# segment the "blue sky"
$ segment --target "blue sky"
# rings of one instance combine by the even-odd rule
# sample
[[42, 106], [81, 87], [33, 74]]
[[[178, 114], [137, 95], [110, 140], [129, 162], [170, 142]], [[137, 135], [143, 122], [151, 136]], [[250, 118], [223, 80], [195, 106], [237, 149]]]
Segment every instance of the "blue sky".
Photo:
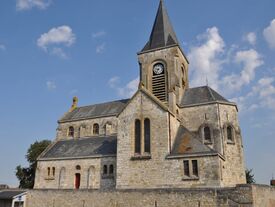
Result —
[[[70, 107], [73, 96], [78, 96], [80, 105], [85, 105], [128, 97], [136, 90], [139, 71], [136, 53], [142, 49], [149, 37], [159, 0], [119, 0], [115, 1], [105, 0], [84, 0], [80, 1], [66, 0], [0, 0], [0, 92], [1, 96], [0, 107], [0, 162], [1, 166], [0, 181], [15, 187], [18, 183], [14, 175], [16, 165], [26, 165], [25, 154], [30, 144], [37, 140], [54, 139], [58, 120]], [[233, 0], [229, 1], [213, 0], [209, 1], [201, 0], [166, 0], [165, 3], [172, 23], [183, 48], [190, 61], [189, 74], [191, 86], [205, 85], [207, 79], [209, 85], [229, 99], [237, 102], [239, 107], [239, 116], [244, 143], [244, 148], [247, 168], [252, 168], [257, 182], [268, 184], [275, 169], [275, 126], [275, 59], [275, 0]]]

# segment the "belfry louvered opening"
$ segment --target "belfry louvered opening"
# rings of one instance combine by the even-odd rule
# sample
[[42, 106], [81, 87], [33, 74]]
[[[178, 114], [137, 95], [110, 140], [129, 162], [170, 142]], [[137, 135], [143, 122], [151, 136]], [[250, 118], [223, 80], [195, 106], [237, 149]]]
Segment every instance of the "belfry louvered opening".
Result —
[[166, 77], [166, 73], [164, 65], [160, 63], [156, 63], [153, 68], [152, 83], [152, 92], [159, 100], [163, 102], [167, 102], [167, 98]]

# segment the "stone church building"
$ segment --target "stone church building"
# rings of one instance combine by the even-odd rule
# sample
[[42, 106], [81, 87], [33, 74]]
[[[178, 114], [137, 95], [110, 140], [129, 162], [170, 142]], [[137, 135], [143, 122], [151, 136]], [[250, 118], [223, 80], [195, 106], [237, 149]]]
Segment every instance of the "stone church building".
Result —
[[140, 82], [138, 90], [130, 99], [120, 100], [81, 107], [77, 105], [78, 99], [74, 97], [71, 109], [59, 119], [56, 138], [50, 146], [42, 153], [38, 159], [35, 182], [35, 189], [159, 189], [186, 188], [219, 187], [230, 187], [246, 183], [242, 139], [238, 118], [238, 109], [236, 104], [228, 100], [208, 86], [204, 86], [193, 88], [189, 87], [189, 62], [177, 38], [162, 1], [161, 0], [149, 40], [138, 54], [138, 59], [140, 74]]

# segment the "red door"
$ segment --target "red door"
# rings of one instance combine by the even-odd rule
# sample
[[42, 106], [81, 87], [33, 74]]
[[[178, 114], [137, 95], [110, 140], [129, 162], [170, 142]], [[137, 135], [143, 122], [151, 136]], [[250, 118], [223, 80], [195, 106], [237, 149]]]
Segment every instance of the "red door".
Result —
[[80, 173], [76, 173], [75, 176], [75, 189], [79, 189], [80, 185], [80, 181], [81, 177]]

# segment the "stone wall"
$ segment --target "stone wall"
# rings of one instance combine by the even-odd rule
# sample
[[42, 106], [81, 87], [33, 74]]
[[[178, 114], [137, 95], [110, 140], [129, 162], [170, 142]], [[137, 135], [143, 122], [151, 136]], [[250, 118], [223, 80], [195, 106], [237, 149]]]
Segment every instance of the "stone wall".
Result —
[[[98, 190], [33, 190], [28, 192], [27, 201], [27, 207], [106, 207], [183, 207], [274, 207], [273, 198], [275, 198], [275, 188], [271, 188], [267, 186], [249, 185], [238, 185], [240, 186], [229, 188], [220, 188], [178, 189], [132, 190], [114, 190], [110, 191]], [[270, 195], [268, 196], [261, 196], [264, 194], [262, 193]], [[260, 193], [257, 198], [255, 196]]]
[[[56, 136], [57, 140], [66, 138], [69, 139], [73, 138], [68, 136], [68, 130], [70, 126], [74, 127], [74, 138], [78, 138], [81, 137], [81, 138], [86, 137], [99, 136], [93, 134], [93, 126], [95, 123], [99, 124], [99, 135], [105, 136], [104, 135], [116, 134], [117, 132], [117, 120], [116, 116], [109, 116], [111, 117], [106, 117], [90, 119], [70, 122], [59, 123], [57, 130], [57, 134]], [[106, 124], [107, 126], [107, 131], [106, 128]]]
[[[223, 182], [222, 182], [224, 186], [231, 186], [242, 183], [246, 183], [244, 160], [242, 140], [241, 132], [238, 120], [238, 116], [236, 107], [231, 105], [219, 104], [218, 106], [219, 112], [219, 116], [221, 132], [221, 139], [223, 140], [224, 154], [225, 160], [222, 164]], [[233, 141], [227, 140], [227, 126], [232, 126], [233, 131]]]
[[[81, 176], [80, 181], [80, 188], [83, 189], [115, 188], [116, 166], [116, 157], [104, 157], [102, 158], [76, 159], [65, 160], [39, 161], [38, 162], [35, 179], [35, 189], [75, 189], [75, 174], [79, 172]], [[108, 166], [112, 164], [114, 167], [114, 172], [113, 176], [103, 176], [103, 164]], [[79, 170], [75, 168], [78, 164], [81, 169]], [[50, 168], [50, 175], [48, 175], [48, 168]], [[53, 176], [53, 168], [55, 168], [55, 172]]]
[[[183, 125], [191, 131], [195, 133], [199, 136], [201, 141], [204, 143], [203, 136], [203, 126], [209, 126], [211, 130], [212, 143], [206, 145], [212, 148], [219, 152], [224, 158], [220, 160], [220, 172], [222, 181], [221, 186], [232, 186], [246, 182], [242, 141], [241, 133], [238, 120], [238, 114], [237, 109], [235, 105], [222, 104], [218, 103], [212, 103], [214, 104], [201, 105], [189, 107], [181, 108], [180, 111], [180, 116]], [[228, 142], [227, 137], [226, 126], [232, 126], [233, 132], [233, 142]]]
[[188, 74], [188, 62], [181, 50], [178, 46], [173, 46], [175, 47], [166, 48], [159, 50], [152, 51], [144, 53], [138, 55], [138, 59], [140, 64], [141, 76], [141, 81], [142, 83], [148, 91], [152, 91], [152, 82], [153, 66], [157, 63], [162, 63], [165, 67], [167, 78], [166, 77], [167, 83], [167, 92], [175, 91], [176, 98], [174, 103], [169, 100], [169, 108], [171, 109], [176, 106], [176, 103], [179, 103], [182, 97], [184, 90], [189, 87]]
[[252, 187], [253, 197], [254, 205], [258, 207], [275, 207], [275, 187], [268, 187], [264, 185], [253, 185]]
[[[177, 187], [220, 186], [220, 173], [219, 160], [218, 156], [212, 156], [196, 155], [189, 157], [174, 159], [167, 159], [167, 155], [169, 154], [169, 132], [173, 130], [177, 130], [176, 127], [169, 128], [169, 113], [163, 109], [142, 92], [139, 92], [119, 116], [118, 140], [117, 149], [117, 189], [138, 188], [158, 188]], [[147, 154], [143, 152], [137, 156], [134, 152], [134, 124], [136, 119], [144, 120], [146, 118], [150, 118], [151, 122], [151, 153]], [[185, 179], [183, 165], [183, 160], [191, 160], [193, 159], [198, 160], [199, 178]], [[174, 119], [170, 120], [173, 125], [177, 125], [177, 121]], [[175, 135], [175, 132], [170, 135]]]
[[180, 111], [180, 118], [182, 121], [182, 125], [186, 127], [189, 130], [195, 133], [199, 136], [202, 143], [204, 143], [203, 134], [202, 135], [203, 129], [203, 127], [206, 126], [210, 127], [211, 133], [211, 140], [212, 138], [211, 144], [208, 144], [208, 146], [214, 149], [221, 154], [223, 154], [223, 148], [221, 138], [221, 132], [219, 122], [218, 108], [217, 104], [213, 103], [215, 104], [201, 105], [191, 107], [181, 108]]

